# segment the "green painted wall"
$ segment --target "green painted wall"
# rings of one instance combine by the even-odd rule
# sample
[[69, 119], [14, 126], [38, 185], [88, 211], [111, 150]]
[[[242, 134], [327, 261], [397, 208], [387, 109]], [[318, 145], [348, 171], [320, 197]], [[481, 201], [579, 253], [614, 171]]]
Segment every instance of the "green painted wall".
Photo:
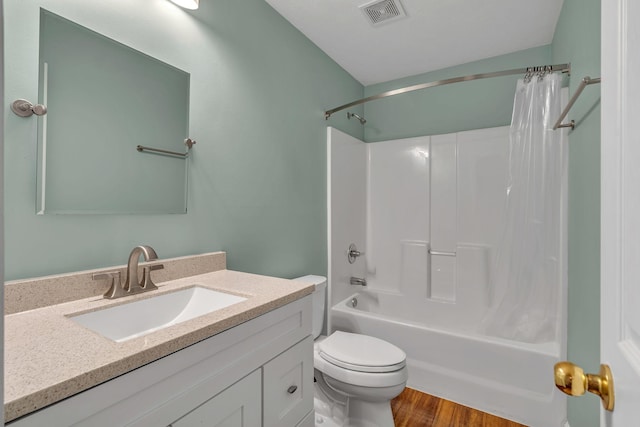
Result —
[[[569, 135], [569, 227], [568, 231], [569, 247], [568, 272], [569, 281], [568, 346], [568, 359], [584, 368], [587, 372], [597, 372], [600, 361], [599, 351], [600, 261], [600, 85], [593, 85], [586, 88], [571, 111], [570, 116], [579, 125]], [[572, 65], [572, 77], [570, 83], [570, 91], [572, 95], [584, 76], [600, 77], [600, 0], [565, 0], [552, 45], [552, 56], [554, 60], [570, 61]], [[595, 427], [599, 425], [599, 399], [594, 395], [578, 398], [569, 398], [569, 420], [572, 427]]]
[[[6, 280], [30, 277], [126, 263], [130, 249], [137, 244], [151, 244], [162, 258], [218, 250], [227, 250], [229, 268], [286, 277], [304, 274], [326, 274], [326, 124], [322, 111], [363, 96], [363, 87], [272, 9], [264, 0], [226, 0], [202, 1], [200, 10], [189, 13], [165, 0], [19, 0], [4, 4], [6, 105], [16, 98], [37, 99], [38, 65], [38, 18], [40, 6], [191, 73], [190, 136], [197, 140], [190, 167], [187, 215], [36, 215], [36, 118], [22, 119], [5, 110], [5, 244]], [[343, 117], [335, 117], [331, 125], [362, 139], [362, 126]]]
[[[365, 141], [370, 142], [426, 135], [443, 134], [474, 129], [487, 128], [508, 125], [511, 120], [513, 100], [516, 82], [521, 76], [515, 75], [460, 83], [436, 87], [371, 102], [365, 105], [365, 117], [368, 121], [365, 127]], [[551, 46], [543, 46], [492, 58], [366, 87], [364, 96], [369, 96], [390, 90], [422, 83], [455, 77], [539, 65], [549, 64], [551, 60]]]

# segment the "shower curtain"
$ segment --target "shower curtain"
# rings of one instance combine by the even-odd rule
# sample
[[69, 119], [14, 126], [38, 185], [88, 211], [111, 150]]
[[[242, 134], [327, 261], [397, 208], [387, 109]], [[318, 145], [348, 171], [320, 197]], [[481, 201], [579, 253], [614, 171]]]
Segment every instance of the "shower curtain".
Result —
[[518, 81], [515, 95], [509, 145], [509, 169], [503, 234], [496, 250], [492, 272], [495, 289], [502, 293], [494, 296], [494, 303], [483, 322], [487, 334], [524, 342], [537, 343], [557, 340], [558, 327], [558, 303], [561, 297], [561, 285], [560, 258], [562, 249], [561, 238], [561, 188], [566, 166], [561, 130], [553, 130], [553, 124], [561, 113], [560, 94], [562, 77], [557, 74], [548, 74], [544, 78], [535, 76], [528, 82], [522, 79]]

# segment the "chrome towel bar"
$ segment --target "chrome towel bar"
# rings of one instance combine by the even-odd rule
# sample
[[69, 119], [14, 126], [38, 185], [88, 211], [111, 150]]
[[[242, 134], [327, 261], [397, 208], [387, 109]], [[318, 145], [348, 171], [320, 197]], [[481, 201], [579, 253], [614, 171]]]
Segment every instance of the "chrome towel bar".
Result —
[[187, 147], [187, 152], [185, 153], [176, 152], [172, 151], [139, 145], [136, 146], [136, 150], [139, 152], [146, 152], [144, 151], [163, 154], [177, 157], [182, 158], [187, 158], [190, 150], [197, 141], [187, 138], [184, 142]]

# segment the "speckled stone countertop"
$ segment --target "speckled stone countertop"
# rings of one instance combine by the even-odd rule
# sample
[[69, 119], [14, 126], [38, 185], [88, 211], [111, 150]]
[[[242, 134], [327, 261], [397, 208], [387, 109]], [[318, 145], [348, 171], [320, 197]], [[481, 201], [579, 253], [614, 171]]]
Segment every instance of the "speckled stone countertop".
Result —
[[[311, 284], [226, 270], [221, 270], [158, 283], [157, 291], [111, 300], [96, 296], [20, 312], [5, 316], [5, 421], [12, 420], [123, 374], [148, 363], [310, 294], [314, 288]], [[177, 324], [143, 336], [119, 343], [112, 341], [73, 322], [66, 316], [121, 304], [196, 285], [247, 297], [245, 301], [182, 323]]]

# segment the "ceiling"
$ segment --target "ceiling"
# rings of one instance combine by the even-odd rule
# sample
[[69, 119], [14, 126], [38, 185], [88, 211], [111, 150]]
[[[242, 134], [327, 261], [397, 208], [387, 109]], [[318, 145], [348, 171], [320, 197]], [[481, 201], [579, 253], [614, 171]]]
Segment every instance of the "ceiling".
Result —
[[355, 78], [365, 86], [427, 72], [551, 43], [562, 5], [562, 0], [398, 0], [407, 16], [373, 26], [359, 6], [379, 2], [368, 0], [265, 0], [277, 11]]

